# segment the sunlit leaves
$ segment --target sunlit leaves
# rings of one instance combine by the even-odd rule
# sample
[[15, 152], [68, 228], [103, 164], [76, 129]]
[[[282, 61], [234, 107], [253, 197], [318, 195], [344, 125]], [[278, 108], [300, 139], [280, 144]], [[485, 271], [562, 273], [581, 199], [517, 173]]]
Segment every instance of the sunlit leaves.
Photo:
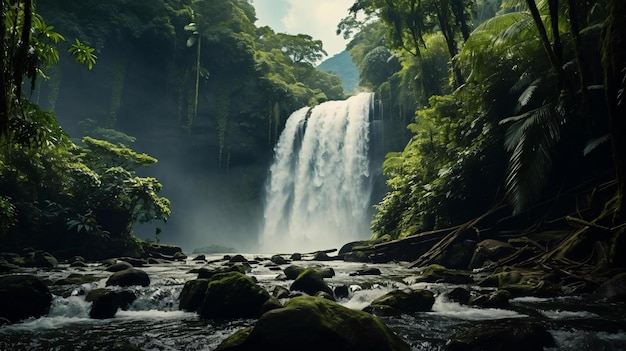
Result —
[[96, 62], [97, 57], [94, 53], [95, 49], [86, 45], [82, 43], [76, 38], [75, 41], [70, 47], [67, 51], [74, 57], [76, 61], [84, 65], [91, 70]]

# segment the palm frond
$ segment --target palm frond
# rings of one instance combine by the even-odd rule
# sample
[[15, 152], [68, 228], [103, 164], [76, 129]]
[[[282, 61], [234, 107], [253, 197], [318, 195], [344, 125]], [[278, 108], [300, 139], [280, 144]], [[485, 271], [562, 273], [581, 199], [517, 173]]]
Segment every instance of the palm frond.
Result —
[[519, 213], [539, 197], [547, 181], [552, 165], [552, 157], [556, 145], [560, 138], [560, 129], [561, 111], [551, 104], [547, 104], [536, 109], [527, 112], [521, 115], [505, 119], [500, 123], [511, 123], [505, 134], [505, 148], [512, 153], [509, 162], [505, 184], [508, 196], [514, 208], [514, 213]]
[[583, 151], [583, 155], [586, 156], [588, 155], [595, 149], [600, 145], [610, 140], [610, 134], [605, 134], [603, 136], [589, 140], [586, 145]]
[[534, 95], [535, 92], [539, 86], [541, 84], [542, 80], [541, 78], [537, 78], [528, 85], [524, 91], [520, 94], [515, 111], [518, 112], [525, 107], [526, 107]]

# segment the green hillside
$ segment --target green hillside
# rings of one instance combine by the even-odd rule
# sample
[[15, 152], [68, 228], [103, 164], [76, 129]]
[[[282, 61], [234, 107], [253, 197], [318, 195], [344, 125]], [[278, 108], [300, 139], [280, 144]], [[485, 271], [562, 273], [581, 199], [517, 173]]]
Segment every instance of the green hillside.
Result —
[[356, 66], [347, 50], [342, 52], [322, 62], [317, 68], [320, 70], [337, 75], [341, 79], [344, 91], [348, 94], [355, 91], [359, 81], [359, 75]]

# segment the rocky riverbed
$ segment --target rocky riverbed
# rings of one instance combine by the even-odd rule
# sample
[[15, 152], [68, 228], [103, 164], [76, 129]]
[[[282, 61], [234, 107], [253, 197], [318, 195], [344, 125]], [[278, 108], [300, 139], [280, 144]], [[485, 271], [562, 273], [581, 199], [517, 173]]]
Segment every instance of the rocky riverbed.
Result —
[[24, 256], [41, 258], [38, 263], [27, 264], [23, 255], [4, 254], [0, 282], [0, 314], [4, 324], [0, 329], [0, 349], [21, 350], [239, 350], [260, 349], [337, 350], [495, 350], [503, 347], [512, 350], [626, 350], [626, 308], [620, 275], [591, 292], [569, 295], [556, 284], [518, 269], [504, 269], [494, 272], [451, 270], [438, 264], [412, 269], [406, 261], [370, 264], [337, 260], [330, 254], [287, 255], [223, 254], [165, 255], [150, 260], [126, 258], [85, 263], [78, 258], [61, 262], [47, 253], [33, 251]]

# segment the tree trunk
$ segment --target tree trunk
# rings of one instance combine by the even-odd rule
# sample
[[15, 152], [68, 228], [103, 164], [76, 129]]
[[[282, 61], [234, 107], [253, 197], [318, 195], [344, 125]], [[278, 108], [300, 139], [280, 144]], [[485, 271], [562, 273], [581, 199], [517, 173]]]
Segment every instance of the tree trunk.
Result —
[[603, 62], [605, 78], [605, 91], [609, 114], [609, 122], [614, 165], [618, 184], [614, 219], [618, 222], [622, 222], [626, 217], [625, 193], [626, 189], [626, 143], [623, 138], [626, 134], [626, 108], [624, 98], [626, 91], [626, 39], [623, 34], [626, 30], [626, 0], [610, 0], [607, 11], [609, 15], [605, 23], [605, 34], [603, 42]]
[[16, 99], [21, 99], [21, 89], [23, 78], [23, 76], [27, 69], [26, 67], [30, 43], [30, 39], [32, 20], [32, 0], [23, 0], [23, 20], [19, 45], [18, 45], [14, 61], [13, 74], [13, 82], [15, 91]]
[[[8, 134], [8, 100], [7, 96], [8, 92], [8, 85], [9, 81], [7, 76], [8, 72], [7, 62], [9, 61], [7, 56], [6, 50], [0, 50], [0, 127], [0, 138]], [[4, 48], [6, 45], [5, 41], [6, 37], [5, 5], [3, 0], [0, 0], [0, 46]]]
[[563, 69], [561, 63], [552, 48], [552, 43], [548, 37], [547, 32], [535, 2], [535, 0], [525, 0], [528, 6], [532, 16], [537, 28], [544, 48], [548, 56], [551, 63], [557, 74], [560, 86], [563, 86], [566, 81]]

